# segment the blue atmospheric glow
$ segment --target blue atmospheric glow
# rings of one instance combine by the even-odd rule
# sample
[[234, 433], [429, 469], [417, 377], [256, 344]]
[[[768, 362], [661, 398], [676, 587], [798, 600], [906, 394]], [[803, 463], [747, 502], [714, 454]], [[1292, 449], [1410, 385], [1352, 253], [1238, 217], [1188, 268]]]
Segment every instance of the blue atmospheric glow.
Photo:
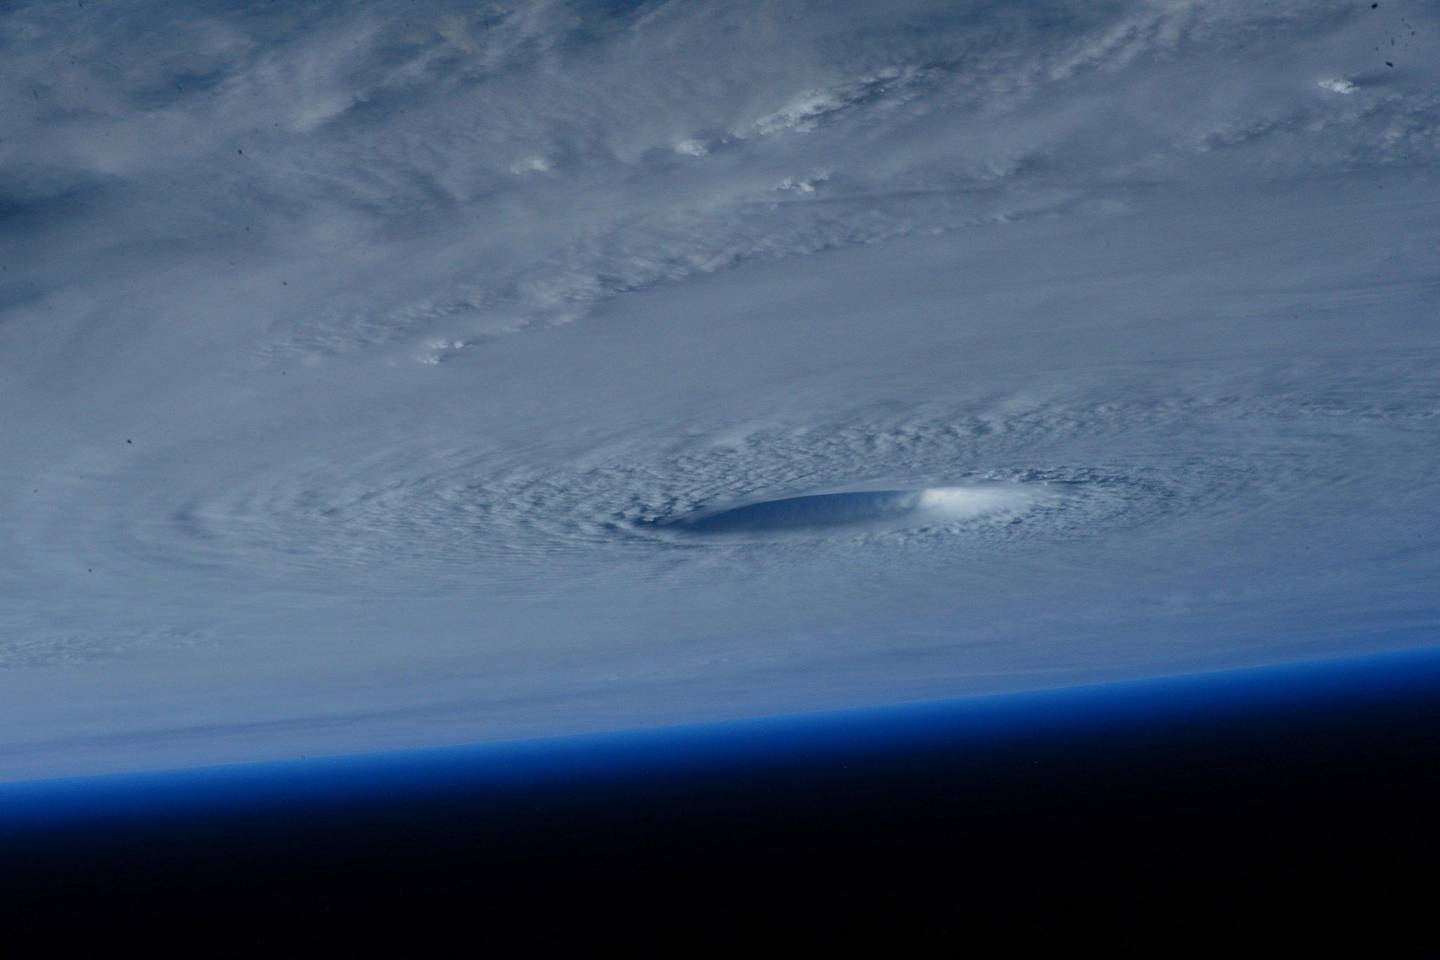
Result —
[[736, 780], [771, 765], [830, 757], [838, 764], [875, 750], [902, 755], [938, 747], [959, 758], [978, 748], [1069, 736], [1091, 748], [1141, 729], [1163, 733], [1174, 725], [1247, 726], [1266, 731], [1280, 718], [1321, 710], [1344, 720], [1356, 707], [1385, 703], [1399, 696], [1440, 694], [1440, 653], [1424, 650], [928, 703], [449, 748], [199, 768], [164, 772], [0, 784], [0, 834], [68, 823], [164, 818], [180, 812], [297, 812], [358, 799], [385, 798], [398, 806], [463, 789], [491, 794], [526, 784], [557, 792], [588, 779], [635, 777], [647, 783], [733, 767]]

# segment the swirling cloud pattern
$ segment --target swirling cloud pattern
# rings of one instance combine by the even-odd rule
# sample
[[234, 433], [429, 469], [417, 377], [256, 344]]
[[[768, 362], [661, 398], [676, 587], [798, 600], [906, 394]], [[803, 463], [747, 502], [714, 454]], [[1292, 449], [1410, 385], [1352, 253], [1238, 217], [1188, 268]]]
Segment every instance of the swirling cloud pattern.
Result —
[[602, 0], [245, 3], [10, 3], [0, 14], [0, 741], [0, 778], [355, 751], [796, 712], [1224, 667], [1431, 643], [1440, 619], [1440, 331], [1440, 14], [1424, 2], [1111, 2], [679, 3]]

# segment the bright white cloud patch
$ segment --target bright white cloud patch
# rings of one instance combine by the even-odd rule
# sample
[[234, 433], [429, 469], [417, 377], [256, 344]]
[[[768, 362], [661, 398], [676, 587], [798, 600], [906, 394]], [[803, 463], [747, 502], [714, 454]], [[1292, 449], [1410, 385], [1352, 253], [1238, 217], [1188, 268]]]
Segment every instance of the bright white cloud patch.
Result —
[[859, 3], [341, 2], [292, 5], [159, 1], [125, 4], [11, 3], [0, 19], [0, 542], [0, 779], [692, 721], [1170, 672], [1428, 642], [1436, 629], [1439, 315], [1440, 87], [1436, 10], [1424, 3]]

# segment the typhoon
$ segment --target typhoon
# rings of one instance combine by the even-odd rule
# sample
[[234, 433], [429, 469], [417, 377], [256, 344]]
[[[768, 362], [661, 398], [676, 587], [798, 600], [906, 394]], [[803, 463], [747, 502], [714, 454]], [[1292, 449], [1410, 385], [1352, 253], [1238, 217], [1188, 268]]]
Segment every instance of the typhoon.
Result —
[[497, 740], [879, 705], [1410, 647], [1434, 640], [1440, 577], [1440, 10], [1426, 2], [967, 2], [317, 0], [303, 5], [167, 0], [75, 6], [19, 0], [0, 19], [0, 780]]

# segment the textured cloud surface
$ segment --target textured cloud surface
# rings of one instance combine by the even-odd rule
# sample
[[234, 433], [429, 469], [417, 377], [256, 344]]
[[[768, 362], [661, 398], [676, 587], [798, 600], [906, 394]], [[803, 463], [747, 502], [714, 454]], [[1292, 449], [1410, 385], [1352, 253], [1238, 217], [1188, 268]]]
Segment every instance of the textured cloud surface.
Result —
[[0, 27], [0, 779], [721, 719], [1212, 668], [1434, 642], [1440, 618], [1440, 17], [1432, 4], [1324, 2], [749, 3], [171, 2], [9, 3]]

